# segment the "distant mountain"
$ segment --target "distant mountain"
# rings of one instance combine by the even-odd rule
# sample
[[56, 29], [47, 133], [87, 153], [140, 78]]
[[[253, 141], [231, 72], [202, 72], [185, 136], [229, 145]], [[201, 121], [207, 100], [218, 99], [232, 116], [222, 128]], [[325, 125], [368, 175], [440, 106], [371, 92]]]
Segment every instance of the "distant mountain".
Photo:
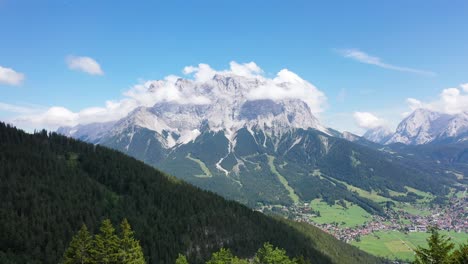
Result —
[[[445, 192], [446, 179], [437, 177], [426, 171], [409, 168], [390, 153], [378, 149], [379, 145], [350, 133], [341, 133], [323, 126], [313, 114], [308, 104], [301, 99], [257, 99], [252, 96], [252, 91], [266, 85], [261, 78], [236, 76], [231, 74], [218, 74], [212, 79], [203, 83], [181, 79], [175, 82], [174, 86], [195, 91], [195, 96], [206, 98], [204, 102], [193, 103], [169, 101], [160, 102], [150, 107], [139, 107], [124, 118], [112, 123], [82, 125], [71, 128], [62, 128], [57, 131], [65, 135], [114, 148], [196, 185], [253, 207], [259, 203], [278, 204], [290, 204], [298, 202], [307, 202], [318, 197], [332, 204], [336, 199], [344, 199], [357, 204], [372, 213], [384, 213], [381, 205], [360, 196], [343, 184], [349, 184], [370, 191], [376, 191], [385, 195], [391, 190], [406, 192], [405, 185], [437, 194]], [[156, 81], [149, 87], [148, 92], [157, 92], [161, 83]], [[289, 89], [295, 84], [284, 82], [276, 84]]]
[[385, 144], [392, 136], [393, 135], [392, 131], [388, 128], [383, 126], [382, 126], [377, 127], [372, 129], [369, 129], [362, 137], [370, 141], [381, 144]]
[[451, 115], [432, 111], [425, 109], [417, 109], [410, 115], [403, 120], [398, 126], [395, 133], [384, 144], [400, 143], [412, 145], [416, 145], [432, 143], [443, 143], [460, 142], [468, 140], [468, 114], [467, 112]]
[[104, 147], [88, 144], [52, 133], [42, 131], [32, 135], [0, 123], [0, 216], [0, 263], [59, 263], [65, 249], [70, 242], [72, 236], [84, 222], [93, 233], [102, 219], [109, 218], [115, 223], [126, 217], [132, 225], [136, 236], [141, 242], [147, 263], [173, 263], [179, 253], [187, 255], [191, 263], [204, 263], [212, 252], [222, 247], [230, 248], [235, 254], [244, 257], [251, 257], [265, 241], [286, 249], [291, 256], [303, 256], [312, 263], [342, 263], [343, 258], [348, 263], [381, 263], [379, 259], [337, 240], [314, 227], [308, 225], [306, 234], [284, 222], [271, 218], [232, 201], [228, 201], [212, 193], [201, 190], [116, 151]]

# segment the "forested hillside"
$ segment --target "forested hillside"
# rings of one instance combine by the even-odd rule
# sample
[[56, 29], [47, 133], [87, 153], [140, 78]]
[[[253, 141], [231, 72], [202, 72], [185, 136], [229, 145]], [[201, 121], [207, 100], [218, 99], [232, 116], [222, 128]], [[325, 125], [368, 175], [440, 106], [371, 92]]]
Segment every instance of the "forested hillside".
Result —
[[228, 248], [236, 255], [242, 257], [252, 257], [265, 242], [269, 242], [286, 250], [291, 257], [302, 256], [313, 263], [338, 263], [338, 259], [347, 258], [349, 263], [377, 263], [379, 260], [351, 246], [341, 246], [340, 258], [326, 250], [334, 245], [319, 246], [320, 242], [334, 244], [338, 241], [319, 239], [325, 233], [317, 232], [317, 238], [302, 234], [299, 230], [234, 202], [226, 200], [215, 194], [202, 190], [169, 176], [119, 152], [43, 131], [31, 135], [0, 122], [0, 263], [57, 263], [61, 258], [72, 237], [84, 223], [95, 234], [102, 219], [108, 218], [115, 223], [126, 217], [135, 231], [135, 236], [141, 243], [147, 263], [173, 263], [179, 253], [187, 256], [191, 263], [200, 263], [208, 259], [211, 253], [222, 247]]

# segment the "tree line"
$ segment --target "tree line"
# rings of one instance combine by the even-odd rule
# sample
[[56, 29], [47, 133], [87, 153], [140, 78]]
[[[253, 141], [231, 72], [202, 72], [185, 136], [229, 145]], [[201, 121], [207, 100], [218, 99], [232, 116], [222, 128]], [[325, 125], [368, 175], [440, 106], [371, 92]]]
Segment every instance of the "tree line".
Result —
[[61, 264], [103, 264], [107, 263], [122, 264], [146, 264], [141, 246], [138, 240], [134, 239], [134, 234], [127, 219], [123, 220], [120, 225], [120, 235], [116, 234], [115, 229], [109, 219], [104, 219], [100, 227], [100, 233], [94, 236], [89, 232], [87, 227], [84, 223], [78, 232], [72, 239], [69, 246], [66, 250]]
[[[91, 234], [84, 223], [79, 231], [74, 235], [69, 245], [64, 254], [61, 264], [146, 264], [139, 241], [135, 239], [130, 225], [127, 219], [124, 219], [120, 225], [120, 233], [116, 235], [116, 231], [109, 218], [102, 221], [98, 234], [94, 235]], [[230, 249], [222, 248], [218, 251], [212, 253], [211, 257], [205, 264], [307, 264], [311, 264], [302, 257], [291, 258], [287, 255], [285, 250], [274, 246], [267, 242], [259, 249], [252, 258], [240, 258], [234, 255]], [[175, 264], [190, 264], [186, 256], [180, 253], [175, 261]]]

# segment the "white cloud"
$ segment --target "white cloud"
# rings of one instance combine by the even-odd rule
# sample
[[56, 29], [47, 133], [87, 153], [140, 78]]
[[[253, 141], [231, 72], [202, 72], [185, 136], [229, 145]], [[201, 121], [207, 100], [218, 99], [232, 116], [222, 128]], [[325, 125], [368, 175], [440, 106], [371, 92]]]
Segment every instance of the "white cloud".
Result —
[[[207, 84], [213, 83], [213, 78], [216, 74], [232, 76], [237, 75], [247, 77], [245, 86], [250, 90], [244, 91], [248, 99], [302, 99], [307, 103], [314, 114], [322, 112], [326, 99], [325, 95], [312, 84], [304, 80], [294, 73], [286, 69], [281, 70], [273, 79], [264, 77], [261, 69], [253, 62], [242, 64], [231, 62], [229, 70], [216, 71], [206, 64], [200, 64], [196, 66], [188, 66], [183, 69], [184, 74], [193, 74], [193, 79], [183, 79], [177, 76], [170, 75], [161, 80], [151, 80], [137, 84], [124, 93], [122, 99], [107, 101], [104, 106], [86, 108], [75, 112], [61, 106], [55, 106], [38, 112], [16, 111], [19, 115], [12, 121], [16, 124], [34, 128], [42, 128], [55, 129], [60, 126], [71, 126], [96, 122], [114, 121], [124, 117], [131, 111], [140, 106], [150, 107], [159, 102], [167, 101], [182, 104], [208, 104], [220, 97], [227, 96], [222, 89], [217, 90], [216, 86], [211, 86], [212, 92], [207, 95], [206, 90]], [[256, 85], [249, 85], [253, 79]]]
[[264, 84], [251, 90], [248, 94], [248, 98], [252, 100], [259, 99], [269, 99], [273, 100], [286, 99], [300, 99], [306, 102], [313, 113], [317, 114], [323, 111], [323, 108], [326, 101], [326, 97], [324, 93], [317, 89], [315, 86], [299, 77], [298, 75], [286, 69], [282, 69], [274, 79], [263, 78]]
[[436, 75], [434, 72], [417, 69], [406, 67], [398, 66], [390, 64], [384, 62], [378, 57], [372, 56], [364, 52], [357, 49], [346, 49], [342, 50], [338, 50], [339, 53], [346, 58], [352, 59], [362, 63], [373, 65], [383, 68], [391, 70], [399, 71], [432, 76]]
[[236, 62], [232, 61], [231, 63], [230, 61], [230, 69], [232, 73], [236, 75], [248, 77], [252, 77], [260, 74], [263, 73], [262, 69], [253, 62], [243, 64], [239, 64]]
[[463, 92], [467, 92], [468, 94], [468, 83], [463, 83], [465, 84], [461, 84], [460, 87], [465, 91]]
[[138, 105], [147, 106], [153, 106], [155, 103], [163, 101], [176, 102], [182, 104], [208, 104], [211, 102], [209, 98], [199, 94], [197, 90], [197, 86], [189, 84], [187, 85], [175, 85], [179, 80], [182, 81], [181, 77], [171, 75], [162, 80], [155, 80], [136, 85], [128, 91], [124, 93], [124, 95], [136, 101]]
[[186, 74], [190, 74], [194, 73], [195, 81], [201, 82], [205, 82], [211, 80], [217, 72], [211, 68], [208, 64], [204, 64], [202, 63], [197, 66], [199, 67], [192, 66], [188, 66], [184, 68], [183, 73]]
[[104, 73], [100, 66], [98, 62], [92, 58], [88, 57], [67, 56], [66, 61], [70, 69], [75, 70], [81, 71], [92, 75], [103, 75]]
[[385, 124], [384, 120], [369, 112], [354, 112], [353, 116], [356, 124], [361, 128], [366, 129], [370, 129], [375, 128], [381, 126]]
[[16, 86], [20, 85], [23, 81], [25, 77], [24, 74], [17, 72], [14, 70], [13, 69], [0, 66], [0, 84], [12, 85]]
[[[468, 111], [468, 89], [466, 84], [462, 84], [459, 88], [449, 88], [442, 90], [437, 99], [433, 101], [429, 102], [423, 102], [419, 100], [412, 98], [407, 98], [408, 107], [413, 111], [419, 108], [423, 108], [439, 112], [450, 114], [457, 114], [463, 112]], [[403, 114], [408, 114], [407, 112]]]
[[186, 66], [183, 70], [183, 74], [189, 75], [194, 73], [195, 81], [202, 82], [206, 82], [210, 80], [217, 74], [229, 74], [247, 77], [253, 77], [261, 75], [263, 72], [262, 70], [256, 63], [252, 62], [241, 64], [231, 60], [230, 65], [230, 69], [222, 71], [217, 71], [213, 69], [207, 64], [202, 63], [197, 66]]

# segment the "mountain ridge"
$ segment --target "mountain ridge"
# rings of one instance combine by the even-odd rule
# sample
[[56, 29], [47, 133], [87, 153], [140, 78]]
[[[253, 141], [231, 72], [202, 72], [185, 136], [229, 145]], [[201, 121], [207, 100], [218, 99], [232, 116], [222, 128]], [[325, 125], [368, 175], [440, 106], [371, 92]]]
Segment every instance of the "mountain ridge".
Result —
[[[326, 176], [369, 191], [376, 191], [385, 194], [391, 191], [406, 192], [405, 186], [441, 194], [446, 192], [445, 187], [452, 179], [434, 177], [433, 172], [420, 167], [416, 169], [370, 141], [347, 132], [342, 133], [322, 126], [305, 100], [292, 98], [280, 99], [259, 99], [251, 96], [251, 91], [258, 91], [265, 84], [258, 78], [227, 75], [216, 75], [210, 80], [202, 83], [188, 80], [179, 79], [173, 84], [180, 88], [191, 89], [193, 94], [201, 99], [196, 102], [163, 100], [152, 106], [138, 107], [125, 117], [113, 123], [84, 125], [80, 127], [58, 129], [59, 133], [114, 148], [183, 179], [191, 183], [253, 207], [258, 203], [289, 204], [297, 202], [297, 196], [302, 203], [319, 197], [330, 203], [343, 198], [358, 204], [370, 212], [380, 214], [384, 211], [381, 206], [346, 189], [339, 192], [326, 178], [317, 176], [317, 171]], [[160, 82], [148, 86], [151, 93], [158, 93]], [[293, 84], [286, 82], [279, 82], [286, 88]], [[93, 133], [82, 132], [92, 129]]]
[[369, 140], [380, 144], [387, 145], [397, 143], [401, 143], [409, 145], [416, 145], [438, 143], [451, 143], [468, 141], [468, 112], [464, 112], [456, 114], [448, 114], [427, 109], [419, 108], [414, 111], [400, 122], [395, 132], [391, 133], [383, 127], [378, 127], [367, 131], [363, 137]]

